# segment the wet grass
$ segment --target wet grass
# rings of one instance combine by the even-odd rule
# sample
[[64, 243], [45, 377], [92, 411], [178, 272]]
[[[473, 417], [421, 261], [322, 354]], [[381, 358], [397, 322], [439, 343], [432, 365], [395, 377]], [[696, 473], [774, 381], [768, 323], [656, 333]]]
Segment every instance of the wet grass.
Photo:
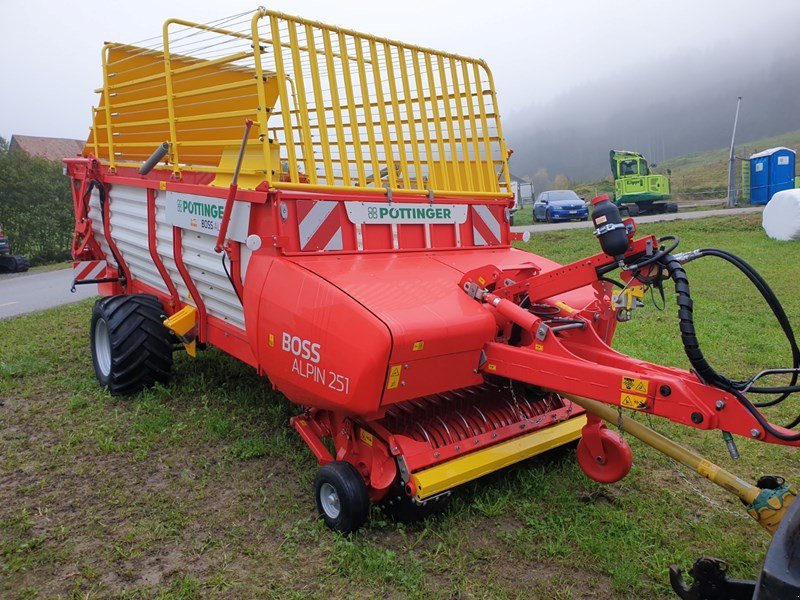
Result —
[[[710, 554], [728, 558], [735, 576], [755, 575], [769, 538], [741, 514], [739, 502], [688, 474], [687, 478], [709, 501], [697, 494], [669, 460], [632, 439], [636, 462], [628, 478], [612, 486], [597, 485], [580, 473], [570, 449], [530, 460], [461, 488], [443, 514], [409, 527], [389, 522], [375, 509], [369, 527], [348, 538], [330, 533], [316, 518], [310, 493], [316, 463], [286, 422], [297, 410], [248, 367], [215, 350], [202, 353], [195, 360], [176, 354], [175, 383], [126, 399], [113, 398], [96, 387], [87, 340], [91, 302], [85, 302], [0, 323], [0, 597], [108, 597], [133, 598], [264, 597], [587, 598], [668, 598], [667, 566], [674, 562], [688, 566], [697, 555]], [[761, 367], [787, 363], [789, 356], [776, 328], [746, 280], [728, 267], [710, 259], [688, 264], [703, 347], [713, 364], [732, 376], [743, 376]], [[680, 234], [683, 249], [720, 245], [746, 257], [773, 284], [795, 325], [800, 321], [800, 300], [792, 268], [800, 261], [800, 246], [769, 241], [751, 217], [642, 225], [643, 232]], [[797, 451], [740, 440], [741, 461], [729, 460], [719, 434], [697, 432], [658, 421], [656, 427], [751, 480], [768, 471], [799, 479]], [[664, 314], [649, 306], [618, 330], [618, 349], [660, 363], [684, 366], [671, 297]], [[597, 251], [596, 241], [586, 230], [536, 234], [528, 248], [564, 263]], [[774, 416], [780, 422], [791, 412], [788, 407]]]

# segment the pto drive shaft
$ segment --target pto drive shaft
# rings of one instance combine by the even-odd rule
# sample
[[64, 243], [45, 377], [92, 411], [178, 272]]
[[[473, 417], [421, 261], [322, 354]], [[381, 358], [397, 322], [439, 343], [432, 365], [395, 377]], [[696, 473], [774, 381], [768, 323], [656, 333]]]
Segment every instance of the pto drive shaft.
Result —
[[[638, 422], [619, 414], [617, 408], [589, 399], [568, 394], [561, 394], [566, 398], [613, 425], [617, 425], [624, 431], [687, 467], [740, 498], [746, 506], [749, 515], [772, 535], [780, 523], [788, 508], [798, 495], [796, 486], [781, 482], [774, 487], [759, 487], [746, 482], [725, 469], [709, 461]], [[761, 478], [764, 480], [776, 478]]]

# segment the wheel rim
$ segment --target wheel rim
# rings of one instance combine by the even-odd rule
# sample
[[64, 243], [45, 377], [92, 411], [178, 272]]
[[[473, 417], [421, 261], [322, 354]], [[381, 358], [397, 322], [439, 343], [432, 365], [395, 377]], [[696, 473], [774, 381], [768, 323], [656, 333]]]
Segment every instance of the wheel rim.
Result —
[[339, 496], [334, 486], [326, 482], [321, 485], [319, 494], [322, 507], [327, 517], [335, 520], [339, 515], [341, 511], [341, 506]]
[[104, 376], [109, 376], [111, 368], [111, 344], [106, 321], [103, 319], [98, 319], [95, 325], [94, 339], [95, 353], [98, 367]]
[[626, 476], [632, 465], [632, 454], [629, 446], [626, 441], [617, 434], [605, 428], [600, 431], [602, 447], [605, 454], [605, 461], [599, 462], [589, 449], [583, 438], [579, 441], [576, 454], [579, 466], [588, 477], [601, 483], [613, 483], [620, 480]]

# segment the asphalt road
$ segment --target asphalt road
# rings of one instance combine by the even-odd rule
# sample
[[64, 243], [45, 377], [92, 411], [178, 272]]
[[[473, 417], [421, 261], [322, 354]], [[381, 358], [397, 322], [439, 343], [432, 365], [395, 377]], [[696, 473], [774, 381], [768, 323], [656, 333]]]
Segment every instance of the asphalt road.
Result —
[[96, 285], [77, 286], [75, 294], [69, 292], [73, 279], [72, 268], [48, 272], [34, 273], [0, 274], [0, 320], [7, 318], [79, 301], [96, 295]]
[[[0, 274], [0, 320], [7, 318], [79, 301], [96, 295], [96, 285], [78, 286], [74, 294], [69, 292], [72, 281], [72, 269], [66, 269], [41, 273]], [[636, 217], [638, 223], [702, 218], [712, 216], [727, 216], [761, 211], [764, 207], [747, 207], [745, 208], [710, 210]], [[526, 231], [537, 232], [554, 230], [592, 227], [592, 222], [567, 222], [563, 223], [543, 224], [511, 227], [513, 231], [521, 232]]]
[[[749, 207], [728, 209], [720, 209], [701, 211], [694, 211], [634, 217], [637, 223], [645, 223], [665, 221], [696, 219], [715, 216], [729, 216], [763, 211], [764, 206]], [[546, 223], [531, 225], [517, 226], [512, 227], [512, 231], [519, 232], [529, 231], [533, 233], [537, 232], [568, 229], [583, 228], [593, 228], [592, 221], [569, 221], [571, 222], [553, 223], [550, 224]], [[526, 206], [525, 210], [531, 210], [529, 206]]]

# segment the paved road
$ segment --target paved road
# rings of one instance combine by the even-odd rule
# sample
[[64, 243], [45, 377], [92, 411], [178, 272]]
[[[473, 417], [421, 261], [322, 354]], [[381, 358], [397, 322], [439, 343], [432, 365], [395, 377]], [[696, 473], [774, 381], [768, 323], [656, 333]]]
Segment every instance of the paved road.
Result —
[[[756, 206], [754, 207], [749, 207], [729, 209], [721, 209], [702, 211], [694, 211], [635, 217], [636, 223], [648, 223], [652, 222], [696, 219], [715, 216], [729, 216], [763, 211], [763, 206]], [[567, 229], [584, 228], [593, 228], [592, 221], [582, 222], [571, 222], [560, 223], [528, 225], [512, 227], [512, 231], [519, 232], [529, 231], [533, 233], [538, 232]]]
[[96, 295], [96, 285], [77, 286], [75, 294], [69, 292], [72, 282], [72, 268], [48, 272], [38, 273], [0, 274], [0, 320], [7, 318], [79, 301]]

